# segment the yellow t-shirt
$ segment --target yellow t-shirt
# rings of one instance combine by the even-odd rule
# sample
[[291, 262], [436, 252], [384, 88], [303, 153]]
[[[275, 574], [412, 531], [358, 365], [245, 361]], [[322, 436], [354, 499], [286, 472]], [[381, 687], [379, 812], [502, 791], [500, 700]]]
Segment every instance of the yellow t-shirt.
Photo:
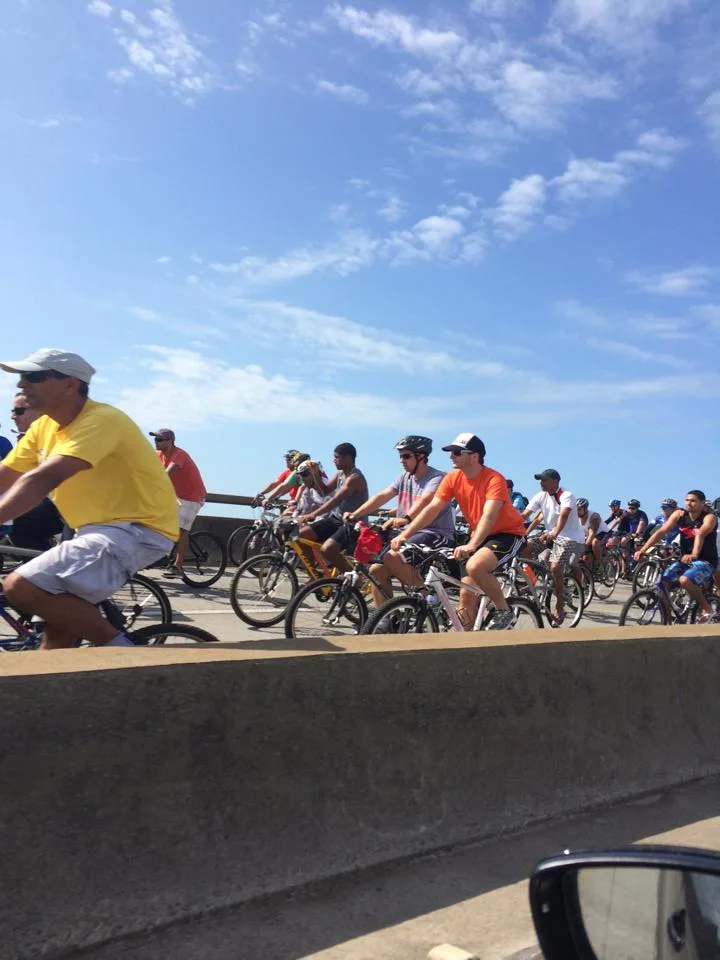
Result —
[[3, 465], [19, 473], [30, 472], [51, 456], [61, 455], [75, 457], [88, 462], [93, 469], [83, 470], [61, 483], [51, 496], [68, 525], [76, 529], [88, 524], [140, 523], [175, 541], [179, 535], [177, 502], [173, 487], [158, 458], [136, 424], [123, 412], [111, 406], [88, 399], [78, 416], [63, 429], [47, 415], [39, 417], [3, 461]]

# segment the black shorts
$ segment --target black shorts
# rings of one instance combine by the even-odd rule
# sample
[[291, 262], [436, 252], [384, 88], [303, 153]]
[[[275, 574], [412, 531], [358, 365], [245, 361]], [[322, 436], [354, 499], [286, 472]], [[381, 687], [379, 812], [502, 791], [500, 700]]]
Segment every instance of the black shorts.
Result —
[[[439, 550], [446, 547], [451, 547], [454, 545], [452, 539], [434, 531], [428, 530], [421, 530], [409, 537], [405, 542], [406, 544], [427, 547], [433, 550]], [[382, 560], [391, 548], [389, 541], [383, 548], [378, 557], [378, 562], [382, 562]], [[391, 539], [400, 533], [401, 529], [396, 532], [392, 532]]]
[[522, 536], [506, 533], [497, 533], [487, 538], [477, 549], [487, 548], [491, 550], [495, 555], [498, 561], [498, 565], [508, 562], [514, 558], [526, 544], [526, 538]]
[[310, 528], [321, 543], [329, 539], [334, 540], [343, 551], [348, 553], [353, 551], [357, 542], [357, 534], [339, 518], [331, 516], [317, 519], [309, 524]]

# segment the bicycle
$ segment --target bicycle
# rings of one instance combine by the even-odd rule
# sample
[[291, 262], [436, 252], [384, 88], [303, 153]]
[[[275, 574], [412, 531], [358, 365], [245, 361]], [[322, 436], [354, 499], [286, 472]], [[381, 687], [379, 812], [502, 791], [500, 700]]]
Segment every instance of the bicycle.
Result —
[[669, 545], [661, 542], [649, 549], [637, 563], [633, 576], [632, 583], [633, 591], [640, 589], [652, 587], [669, 564], [681, 558], [681, 551], [678, 545]]
[[[406, 634], [411, 633], [466, 632], [446, 587], [468, 590], [480, 598], [479, 606], [472, 630], [487, 630], [495, 611], [488, 599], [477, 586], [463, 583], [460, 578], [451, 575], [441, 567], [455, 562], [453, 548], [434, 550], [424, 547], [407, 545], [425, 555], [427, 563], [423, 589], [410, 590], [407, 596], [394, 598], [384, 604], [369, 617], [363, 630], [363, 634]], [[506, 599], [515, 616], [511, 629], [544, 628], [543, 618], [536, 603], [532, 600], [511, 596]], [[501, 560], [497, 567], [500, 571], [509, 561]]]
[[546, 564], [540, 561], [514, 557], [505, 567], [496, 572], [496, 576], [503, 586], [503, 592], [508, 598], [513, 595], [532, 600], [544, 614], [548, 624], [552, 628], [563, 626], [574, 629], [581, 620], [586, 607], [584, 587], [580, 572], [576, 569], [576, 565], [564, 565], [563, 576], [564, 593], [563, 616], [559, 622], [554, 615], [556, 593], [552, 572]]
[[335, 578], [339, 572], [333, 567], [329, 567], [322, 555], [319, 542], [299, 537], [298, 523], [280, 518], [274, 521], [274, 529], [282, 543], [282, 551], [251, 556], [239, 566], [231, 582], [229, 594], [233, 611], [244, 622], [254, 627], [274, 626], [284, 618], [289, 604], [300, 588], [296, 567], [303, 569], [311, 581], [315, 581], [321, 578]]
[[[619, 616], [619, 625], [651, 626], [692, 623], [696, 623], [698, 614], [698, 605], [679, 583], [667, 581], [661, 574], [652, 588], [643, 588], [634, 592], [624, 605]], [[712, 593], [713, 585], [712, 580], [700, 587], [711, 608], [711, 617], [709, 622], [720, 622], [720, 599]]]
[[[288, 605], [285, 616], [285, 636], [290, 639], [297, 639], [303, 636], [318, 636], [326, 634], [339, 635], [360, 633], [368, 617], [367, 594], [372, 583], [388, 600], [393, 596], [372, 574], [368, 564], [353, 556], [348, 558], [353, 569], [331, 577], [325, 577], [314, 580], [299, 589]], [[369, 524], [368, 529], [380, 534], [388, 534], [378, 525]], [[357, 530], [357, 525], [346, 522], [346, 530]], [[378, 557], [372, 556], [369, 562], [374, 562]]]
[[[180, 576], [187, 586], [198, 588], [211, 586], [219, 580], [227, 566], [227, 553], [223, 539], [208, 531], [190, 532], [187, 551]], [[155, 569], [167, 569], [174, 566], [177, 549], [175, 545], [168, 555], [150, 566]]]
[[251, 556], [264, 553], [272, 552], [283, 547], [282, 539], [277, 536], [274, 525], [287, 505], [285, 501], [268, 501], [263, 504], [260, 515], [248, 526], [240, 526], [233, 531], [227, 541], [227, 554], [230, 562], [237, 567]]

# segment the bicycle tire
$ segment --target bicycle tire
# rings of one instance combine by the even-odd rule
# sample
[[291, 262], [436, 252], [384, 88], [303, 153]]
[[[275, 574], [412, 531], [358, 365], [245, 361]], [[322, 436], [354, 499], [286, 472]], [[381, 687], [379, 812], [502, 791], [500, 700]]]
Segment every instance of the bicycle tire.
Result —
[[[284, 618], [289, 604], [299, 589], [297, 575], [290, 565], [282, 557], [275, 554], [265, 554], [251, 557], [239, 566], [232, 580], [229, 593], [232, 608], [237, 616], [246, 623], [255, 627], [274, 626]], [[289, 595], [285, 598], [277, 590], [281, 575], [285, 577], [289, 586]]]
[[596, 566], [593, 571], [594, 587], [595, 596], [599, 600], [608, 600], [613, 594], [619, 579], [619, 566], [617, 560], [613, 557], [604, 557], [599, 567]]
[[190, 625], [168, 623], [170, 624], [157, 624], [145, 626], [128, 633], [129, 638], [138, 646], [147, 646], [164, 645], [171, 639], [184, 640], [190, 640], [200, 643], [214, 643], [219, 642], [216, 636], [203, 629]]
[[109, 597], [106, 602], [111, 603], [118, 615], [117, 626], [124, 631], [133, 630], [141, 617], [154, 624], [168, 624], [172, 622], [172, 609], [170, 600], [160, 584], [150, 578], [140, 574], [136, 574], [128, 579], [125, 584]]
[[[423, 597], [404, 596], [391, 599], [377, 609], [369, 616], [361, 633], [374, 635], [421, 633], [436, 633], [439, 629], [436, 616]], [[387, 617], [390, 623], [386, 626], [384, 622]], [[429, 630], [423, 629], [427, 623]]]
[[282, 541], [271, 527], [262, 527], [257, 530], [251, 532], [245, 539], [242, 545], [242, 562], [244, 562], [253, 556], [272, 552], [276, 550], [282, 550], [283, 546]]
[[583, 595], [584, 607], [587, 608], [594, 598], [595, 589], [593, 576], [583, 562], [577, 568], [577, 575], [583, 590]]
[[228, 563], [236, 567], [243, 561], [242, 553], [243, 547], [245, 542], [252, 533], [253, 529], [251, 525], [243, 525], [233, 530], [227, 541], [226, 550], [227, 548]]
[[[712, 596], [707, 598], [711, 608], [711, 619], [710, 623], [717, 626], [718, 620], [717, 618], [720, 618], [720, 598], [716, 596]], [[696, 603], [693, 603], [689, 615], [689, 622], [693, 624], [697, 624], [698, 611], [698, 607]]]
[[[304, 586], [295, 594], [287, 608], [285, 616], [285, 636], [290, 639], [297, 639], [307, 636], [337, 635], [338, 622], [332, 623], [325, 622], [334, 616], [342, 618], [351, 628], [351, 636], [360, 633], [368, 617], [367, 604], [361, 592], [353, 585], [347, 583], [342, 577], [314, 580]], [[303, 615], [312, 621], [314, 611], [310, 610], [310, 598], [316, 594], [318, 626], [316, 632], [307, 632], [315, 629], [310, 626], [301, 627], [299, 621]], [[350, 601], [355, 605], [356, 615], [349, 605]], [[342, 589], [342, 598], [338, 595]]]
[[661, 573], [661, 567], [657, 560], [649, 559], [638, 563], [633, 573], [632, 584], [633, 593], [641, 589], [649, 589], [653, 587]]
[[[557, 623], [553, 612], [555, 593], [554, 583], [551, 577], [544, 599], [545, 616], [550, 627], [555, 628], [561, 627], [576, 628], [581, 619], [585, 609], [583, 589], [578, 576], [574, 572], [566, 571], [563, 578], [564, 582], [564, 615], [563, 620]], [[568, 619], [568, 604], [571, 614]], [[572, 584], [570, 590], [568, 584]], [[570, 604], [568, 598], [572, 598]]]
[[[620, 626], [631, 624], [637, 626], [648, 626], [667, 625], [672, 622], [672, 617], [667, 600], [657, 589], [644, 589], [634, 592], [623, 606], [620, 613], [618, 621]], [[632, 618], [631, 614], [637, 615], [638, 619]]]
[[183, 562], [182, 578], [185, 583], [192, 587], [209, 587], [218, 581], [225, 571], [227, 564], [227, 556], [225, 544], [221, 538], [208, 531], [200, 531], [190, 534], [188, 551]]
[[[545, 625], [540, 609], [535, 601], [515, 596], [507, 597], [508, 606], [516, 613], [514, 625], [505, 629], [543, 629]], [[487, 631], [495, 613], [495, 609], [491, 608], [486, 614], [480, 626], [481, 631]], [[526, 623], [526, 617], [530, 622]]]

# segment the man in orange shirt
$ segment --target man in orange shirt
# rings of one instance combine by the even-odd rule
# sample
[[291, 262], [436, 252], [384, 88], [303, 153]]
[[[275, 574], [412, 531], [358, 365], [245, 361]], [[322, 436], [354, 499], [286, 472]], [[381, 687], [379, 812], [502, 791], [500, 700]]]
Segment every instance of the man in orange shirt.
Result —
[[175, 445], [175, 434], [170, 428], [163, 428], [150, 434], [154, 439], [157, 454], [174, 487], [177, 500], [179, 524], [179, 538], [177, 542], [174, 566], [168, 566], [162, 575], [167, 578], [181, 577], [184, 558], [188, 549], [190, 532], [195, 518], [204, 504], [206, 497], [206, 490], [199, 469], [188, 453]]
[[[454, 441], [441, 449], [449, 451], [454, 468], [444, 477], [431, 501], [390, 545], [395, 550], [416, 531], [428, 526], [454, 498], [473, 532], [468, 543], [455, 549], [455, 558], [467, 560], [465, 582], [478, 586], [494, 605], [496, 612], [488, 629], [507, 629], [513, 626], [513, 616], [494, 572], [501, 560], [509, 560], [519, 552], [525, 543], [525, 527], [520, 513], [511, 505], [506, 479], [498, 472], [484, 465], [486, 450], [484, 443], [474, 434], [467, 432], [459, 434]], [[471, 629], [477, 613], [478, 597], [469, 590], [461, 590], [458, 613], [465, 629]]]

